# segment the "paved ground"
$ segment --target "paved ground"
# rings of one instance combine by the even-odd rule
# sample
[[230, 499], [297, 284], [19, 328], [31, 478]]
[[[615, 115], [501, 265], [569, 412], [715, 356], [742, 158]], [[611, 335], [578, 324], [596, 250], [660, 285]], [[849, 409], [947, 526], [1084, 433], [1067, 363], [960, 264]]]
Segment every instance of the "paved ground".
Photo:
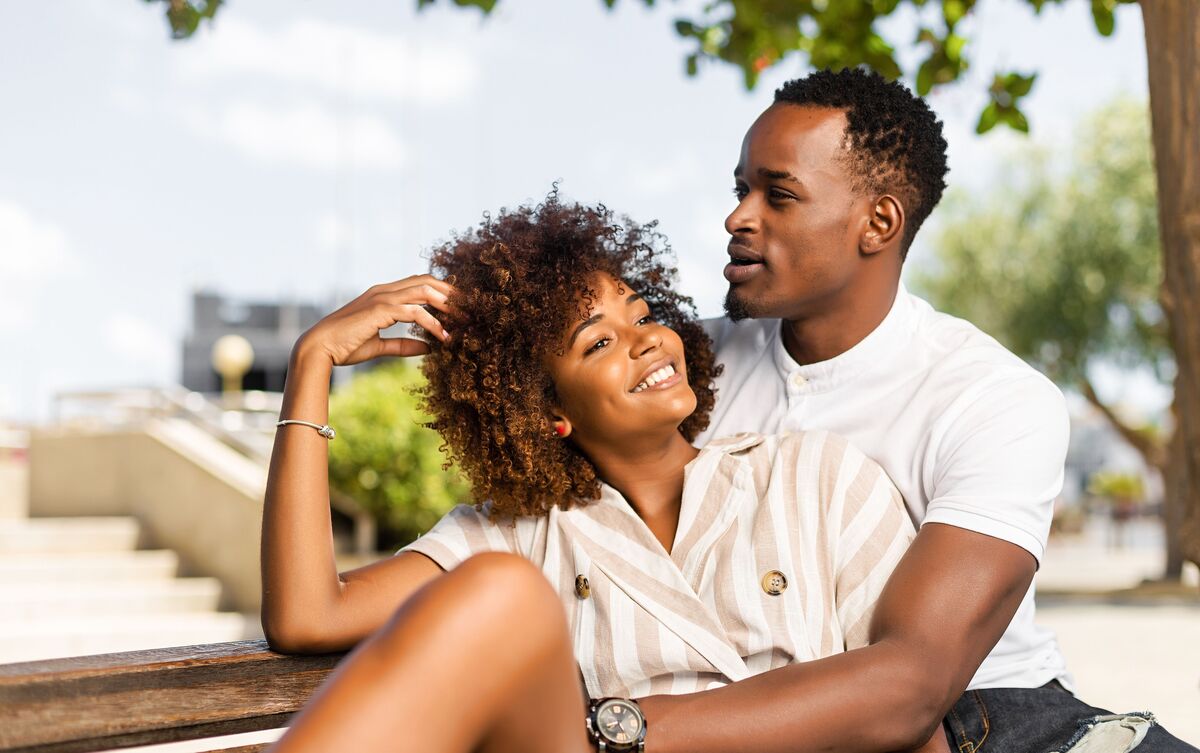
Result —
[[1077, 682], [1078, 694], [1091, 704], [1115, 710], [1150, 710], [1177, 736], [1200, 747], [1200, 591], [1196, 590], [1197, 572], [1193, 567], [1184, 574], [1190, 589], [1136, 588], [1144, 578], [1157, 576], [1161, 569], [1161, 537], [1153, 523], [1138, 524], [1130, 532], [1131, 544], [1120, 550], [1109, 547], [1107, 527], [1095, 522], [1082, 536], [1052, 541], [1039, 576], [1039, 622], [1057, 632], [1059, 642]]

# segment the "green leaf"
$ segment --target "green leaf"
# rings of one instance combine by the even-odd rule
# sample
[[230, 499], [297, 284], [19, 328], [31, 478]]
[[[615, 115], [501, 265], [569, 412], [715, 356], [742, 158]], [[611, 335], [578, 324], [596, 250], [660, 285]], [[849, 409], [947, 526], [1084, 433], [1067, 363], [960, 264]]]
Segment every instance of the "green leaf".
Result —
[[1029, 133], [1029, 125], [1025, 115], [1018, 109], [1014, 107], [1005, 111], [1002, 116], [1005, 123], [1015, 130], [1024, 133]]
[[948, 34], [946, 38], [944, 48], [947, 58], [953, 61], [957, 62], [961, 60], [962, 54], [966, 41], [965, 37], [954, 34]]
[[1016, 73], [1011, 73], [1006, 77], [1004, 87], [1014, 100], [1027, 95], [1031, 90], [1037, 76], [1037, 73], [1026, 76]]
[[944, 19], [948, 28], [953, 28], [966, 14], [968, 8], [966, 3], [962, 0], [943, 0], [942, 8]]
[[694, 53], [687, 56], [686, 61], [686, 72], [688, 76], [693, 77], [697, 75], [698, 71], [698, 54]]
[[916, 79], [917, 92], [919, 96], [925, 96], [929, 94], [932, 89], [934, 77], [934, 62], [932, 57], [922, 63], [918, 71]]
[[1091, 6], [1093, 18], [1098, 32], [1104, 36], [1111, 36], [1115, 28], [1115, 17], [1114, 12], [1115, 4], [1115, 0], [1092, 0]]
[[982, 112], [976, 127], [976, 134], [983, 134], [994, 128], [998, 121], [1001, 113], [999, 108], [993, 101]]

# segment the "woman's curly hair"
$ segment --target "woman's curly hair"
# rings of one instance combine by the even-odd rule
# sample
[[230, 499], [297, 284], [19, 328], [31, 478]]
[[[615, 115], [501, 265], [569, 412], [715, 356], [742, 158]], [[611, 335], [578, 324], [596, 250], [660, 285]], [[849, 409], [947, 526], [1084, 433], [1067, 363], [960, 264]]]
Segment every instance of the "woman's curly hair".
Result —
[[569, 441], [556, 436], [546, 416], [557, 402], [554, 385], [541, 360], [549, 352], [560, 352], [566, 327], [588, 316], [598, 293], [591, 285], [597, 273], [611, 276], [641, 294], [658, 321], [676, 331], [684, 344], [687, 379], [697, 398], [697, 408], [678, 428], [689, 442], [707, 426], [715, 395], [714, 378], [719, 372], [709, 339], [697, 321], [692, 300], [673, 291], [676, 272], [668, 244], [653, 222], [642, 226], [603, 207], [561, 202], [555, 190], [540, 204], [486, 215], [481, 225], [432, 250], [431, 269], [457, 288], [451, 300], [464, 316], [449, 323], [450, 341], [435, 345], [421, 366], [429, 384], [423, 390], [424, 405], [452, 458], [470, 480], [477, 508], [490, 499], [492, 515], [535, 516], [599, 497], [600, 485], [593, 464]]

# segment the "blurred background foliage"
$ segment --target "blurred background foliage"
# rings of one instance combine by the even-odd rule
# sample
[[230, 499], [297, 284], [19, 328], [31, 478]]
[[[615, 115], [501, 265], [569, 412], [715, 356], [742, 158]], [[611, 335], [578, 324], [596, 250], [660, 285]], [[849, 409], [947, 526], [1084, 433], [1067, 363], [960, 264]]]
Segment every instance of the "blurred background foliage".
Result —
[[1022, 146], [991, 191], [969, 195], [952, 192], [940, 208], [943, 225], [933, 244], [934, 260], [912, 274], [913, 286], [940, 309], [969, 320], [1064, 387], [1078, 392], [1099, 409], [1153, 467], [1164, 466], [1166, 437], [1159, 427], [1128, 423], [1092, 387], [1096, 368], [1102, 364], [1132, 370], [1148, 368], [1166, 386], [1175, 372], [1165, 316], [1159, 301], [1162, 272], [1157, 216], [1156, 187], [1146, 104], [1122, 99], [1098, 110], [1080, 124], [1071, 140], [1074, 149], [1065, 155], [1031, 143]]
[[[892, 80], [904, 76], [896, 49], [907, 47], [920, 49], [920, 64], [909, 72], [920, 95], [927, 95], [934, 87], [958, 81], [970, 68], [968, 38], [959, 24], [969, 17], [978, 0], [711, 0], [700, 5], [686, 4], [685, 14], [674, 18], [675, 33], [693, 45], [683, 61], [686, 74], [693, 77], [708, 63], [730, 64], [740, 69], [747, 90], [755, 87], [763, 71], [800, 52], [813, 68], [838, 68], [864, 65]], [[1001, 124], [1028, 133], [1029, 123], [1019, 103], [1032, 90], [1037, 73], [1024, 74], [1013, 70], [995, 70], [986, 89], [988, 99], [978, 119], [976, 131], [982, 134]], [[143, 0], [164, 3], [171, 35], [178, 40], [192, 36], [203, 19], [211, 20], [224, 0]], [[1103, 36], [1113, 35], [1116, 6], [1137, 0], [1089, 0], [1094, 27]], [[879, 31], [885, 20], [911, 12], [918, 20], [915, 38], [889, 39]], [[500, 0], [448, 0], [459, 7], [480, 9], [485, 15], [493, 11]], [[1038, 14], [1045, 6], [1061, 4], [1065, 0], [1024, 0]], [[438, 0], [415, 0], [418, 10], [436, 4]], [[618, 0], [601, 0], [609, 10], [616, 6]], [[658, 0], [641, 0], [642, 5], [653, 8]]]
[[354, 499], [376, 518], [382, 529], [381, 536], [389, 545], [403, 545], [429, 529], [453, 506], [468, 499], [469, 487], [454, 469], [443, 469], [445, 455], [440, 451], [441, 436], [425, 426], [430, 417], [420, 409], [418, 392], [425, 380], [417, 367], [402, 360], [355, 373], [353, 378], [330, 396], [330, 423], [338, 428], [338, 438], [329, 445], [329, 481], [334, 490]]

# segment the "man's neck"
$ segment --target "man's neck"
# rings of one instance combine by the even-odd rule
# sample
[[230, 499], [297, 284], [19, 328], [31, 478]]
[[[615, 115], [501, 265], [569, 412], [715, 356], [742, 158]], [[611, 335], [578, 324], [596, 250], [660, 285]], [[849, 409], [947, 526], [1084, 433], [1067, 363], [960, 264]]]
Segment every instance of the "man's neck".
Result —
[[781, 334], [784, 347], [791, 358], [800, 366], [830, 360], [851, 349], [878, 328], [890, 311], [898, 291], [898, 281], [894, 280], [867, 291], [858, 291], [852, 296], [843, 296], [844, 302], [840, 301], [828, 310], [798, 319], [783, 321]]

